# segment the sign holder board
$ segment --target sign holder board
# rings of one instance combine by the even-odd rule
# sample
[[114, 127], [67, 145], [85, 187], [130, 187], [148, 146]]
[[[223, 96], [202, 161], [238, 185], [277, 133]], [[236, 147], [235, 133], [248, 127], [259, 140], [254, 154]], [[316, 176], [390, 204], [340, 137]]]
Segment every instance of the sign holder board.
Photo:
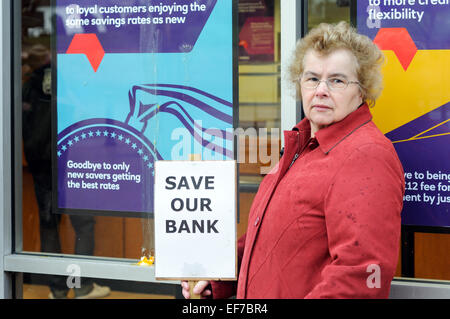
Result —
[[236, 214], [237, 210], [237, 168], [236, 161], [155, 161], [155, 276], [157, 280], [237, 280]]

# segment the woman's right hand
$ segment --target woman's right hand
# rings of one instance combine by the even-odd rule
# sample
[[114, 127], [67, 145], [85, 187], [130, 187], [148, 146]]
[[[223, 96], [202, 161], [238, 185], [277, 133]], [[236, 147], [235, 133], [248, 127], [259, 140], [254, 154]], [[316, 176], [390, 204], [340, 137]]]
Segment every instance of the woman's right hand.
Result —
[[[193, 293], [201, 295], [202, 298], [209, 298], [212, 296], [212, 292], [210, 288], [206, 288], [210, 285], [210, 281], [198, 281], [194, 288], [193, 289]], [[190, 294], [189, 283], [188, 281], [183, 281], [181, 282], [182, 292], [183, 296], [187, 299], [191, 298]]]

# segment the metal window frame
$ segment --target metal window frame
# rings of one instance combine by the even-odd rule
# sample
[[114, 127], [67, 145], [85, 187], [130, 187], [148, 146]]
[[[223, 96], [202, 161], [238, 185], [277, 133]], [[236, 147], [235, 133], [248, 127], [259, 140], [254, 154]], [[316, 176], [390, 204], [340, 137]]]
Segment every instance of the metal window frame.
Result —
[[13, 298], [13, 287], [14, 275], [7, 272], [4, 267], [4, 256], [12, 253], [12, 195], [11, 152], [10, 148], [11, 144], [11, 106], [11, 29], [12, 25], [11, 18], [11, 12], [12, 0], [0, 1], [0, 204], [0, 232], [2, 235], [0, 237], [0, 298]]
[[155, 280], [154, 266], [137, 266], [135, 259], [109, 258], [99, 257], [55, 254], [45, 253], [47, 254], [37, 253], [19, 253], [8, 255], [4, 257], [4, 265], [5, 271], [26, 273], [54, 275], [69, 276], [73, 274], [70, 266], [75, 265], [79, 267], [81, 277], [107, 279], [157, 283], [174, 284], [180, 285], [180, 281], [160, 280]]
[[421, 279], [403, 278], [394, 278], [394, 280], [392, 281], [389, 299], [450, 299], [450, 281], [430, 280]]
[[[301, 120], [302, 112], [301, 103], [297, 101], [295, 88], [289, 81], [289, 77], [288, 70], [292, 55], [295, 49], [297, 41], [302, 37], [304, 30], [304, 15], [306, 3], [305, 1], [281, 1], [280, 7], [281, 21], [281, 131], [290, 130]], [[281, 133], [282, 145], [284, 145], [284, 134]]]

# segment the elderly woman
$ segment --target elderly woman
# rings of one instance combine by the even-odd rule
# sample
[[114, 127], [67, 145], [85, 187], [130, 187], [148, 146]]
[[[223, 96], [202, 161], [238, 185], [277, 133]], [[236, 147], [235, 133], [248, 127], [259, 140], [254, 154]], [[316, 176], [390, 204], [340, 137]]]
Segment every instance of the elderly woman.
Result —
[[[250, 212], [247, 233], [238, 243], [239, 266], [240, 270], [237, 283], [199, 281], [193, 292], [222, 299], [237, 293], [237, 298], [388, 298], [391, 281], [395, 272], [398, 258], [400, 238], [400, 215], [404, 190], [404, 176], [402, 166], [392, 145], [373, 123], [369, 107], [374, 105], [381, 90], [383, 55], [370, 39], [359, 34], [345, 22], [335, 25], [321, 24], [299, 41], [290, 70], [292, 80], [297, 84], [306, 118], [290, 131], [285, 131], [285, 152], [276, 168], [265, 177], [255, 198]], [[182, 283], [184, 297], [190, 297], [186, 282]]]

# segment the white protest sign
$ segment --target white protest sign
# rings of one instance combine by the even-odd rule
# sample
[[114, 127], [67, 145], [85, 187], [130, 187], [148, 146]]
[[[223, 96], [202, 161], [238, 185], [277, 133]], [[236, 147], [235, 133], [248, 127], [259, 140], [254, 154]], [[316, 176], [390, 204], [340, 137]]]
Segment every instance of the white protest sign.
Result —
[[160, 279], [213, 279], [232, 280], [236, 279], [236, 185], [236, 161], [156, 161], [155, 166], [154, 210], [155, 236], [155, 278]]

